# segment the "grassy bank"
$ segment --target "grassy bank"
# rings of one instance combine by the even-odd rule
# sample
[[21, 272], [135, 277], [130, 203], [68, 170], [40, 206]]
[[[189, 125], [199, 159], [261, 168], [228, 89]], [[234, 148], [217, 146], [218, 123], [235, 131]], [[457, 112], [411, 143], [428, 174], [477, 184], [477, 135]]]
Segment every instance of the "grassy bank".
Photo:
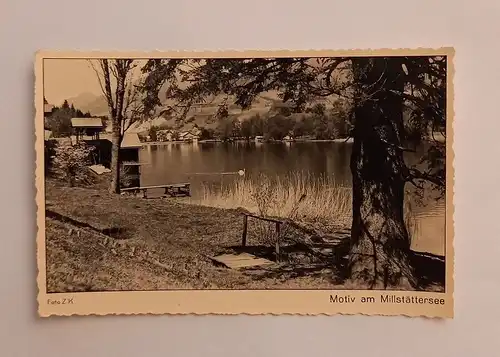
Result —
[[[343, 288], [334, 282], [335, 273], [329, 263], [306, 262], [294, 263], [287, 261], [267, 267], [241, 271], [215, 266], [209, 256], [237, 251], [241, 238], [241, 216], [237, 211], [178, 203], [174, 200], [164, 199], [144, 199], [109, 194], [104, 187], [97, 186], [90, 188], [68, 187], [47, 179], [46, 186], [46, 207], [47, 287], [49, 292], [129, 290], [192, 289], [266, 289]], [[254, 249], [254, 253], [263, 256], [274, 250], [259, 233], [257, 227], [249, 225], [249, 249]]]
[[[352, 214], [352, 189], [338, 185], [331, 177], [315, 178], [306, 174], [297, 173], [283, 178], [260, 177], [256, 180], [242, 177], [223, 187], [205, 186], [200, 199], [148, 199], [108, 194], [108, 181], [102, 176], [89, 187], [71, 187], [50, 179], [46, 181], [46, 207], [47, 287], [49, 292], [131, 290], [214, 289], [349, 289], [342, 282], [342, 264], [332, 263], [339, 261], [331, 247], [348, 240]], [[269, 266], [239, 270], [218, 266], [209, 258], [220, 254], [246, 252], [275, 261], [274, 251], [276, 236], [274, 225], [253, 220], [248, 225], [247, 248], [241, 249], [242, 217], [238, 208], [243, 208], [259, 215], [280, 217], [290, 219], [315, 232], [314, 240], [286, 224], [281, 229], [280, 236], [282, 260]], [[413, 214], [409, 198], [405, 204], [405, 213], [410, 235], [414, 234]], [[435, 286], [438, 291], [442, 288], [440, 283]]]

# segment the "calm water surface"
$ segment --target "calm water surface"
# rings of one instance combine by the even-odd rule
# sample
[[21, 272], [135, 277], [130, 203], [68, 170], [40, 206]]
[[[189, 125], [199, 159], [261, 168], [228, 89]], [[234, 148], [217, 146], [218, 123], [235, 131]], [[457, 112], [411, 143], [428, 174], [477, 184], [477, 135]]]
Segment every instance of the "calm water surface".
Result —
[[[340, 185], [351, 186], [351, 175], [349, 165], [352, 144], [327, 142], [287, 143], [245, 143], [170, 143], [163, 145], [149, 145], [142, 148], [140, 154], [140, 161], [146, 164], [142, 167], [141, 185], [158, 185], [171, 183], [190, 182], [193, 197], [200, 195], [202, 184], [214, 184], [218, 185], [239, 178], [235, 175], [220, 175], [220, 173], [234, 172], [245, 169], [247, 178], [255, 179], [261, 174], [283, 178], [298, 171], [317, 177], [330, 176]], [[445, 230], [445, 206], [444, 201], [431, 200], [426, 202], [425, 206], [413, 205], [417, 220], [417, 234], [412, 243], [413, 249], [440, 255], [444, 255]], [[419, 159], [418, 154], [410, 154], [407, 159], [410, 164]]]

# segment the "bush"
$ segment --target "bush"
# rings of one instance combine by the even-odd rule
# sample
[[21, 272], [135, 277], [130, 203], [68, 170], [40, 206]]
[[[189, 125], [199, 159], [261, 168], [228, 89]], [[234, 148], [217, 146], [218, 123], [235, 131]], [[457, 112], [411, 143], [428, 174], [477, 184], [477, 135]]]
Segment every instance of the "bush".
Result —
[[57, 178], [66, 182], [71, 186], [75, 186], [77, 184], [86, 184], [91, 183], [92, 177], [88, 174], [90, 173], [87, 166], [91, 164], [91, 154], [95, 147], [87, 145], [88, 144], [82, 142], [76, 145], [59, 145], [55, 147], [52, 159], [53, 173]]
[[137, 180], [136, 176], [132, 171], [132, 169], [128, 166], [121, 165], [120, 168], [120, 185], [122, 188], [126, 188], [134, 186]]

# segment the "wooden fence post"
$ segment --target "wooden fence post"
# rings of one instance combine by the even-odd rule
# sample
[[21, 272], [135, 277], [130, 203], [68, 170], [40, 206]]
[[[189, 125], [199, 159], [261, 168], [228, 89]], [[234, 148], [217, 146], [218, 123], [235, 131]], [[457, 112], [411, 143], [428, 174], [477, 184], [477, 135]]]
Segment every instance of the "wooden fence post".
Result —
[[243, 225], [242, 242], [242, 246], [245, 247], [246, 245], [247, 236], [247, 232], [248, 216], [247, 215], [243, 215]]

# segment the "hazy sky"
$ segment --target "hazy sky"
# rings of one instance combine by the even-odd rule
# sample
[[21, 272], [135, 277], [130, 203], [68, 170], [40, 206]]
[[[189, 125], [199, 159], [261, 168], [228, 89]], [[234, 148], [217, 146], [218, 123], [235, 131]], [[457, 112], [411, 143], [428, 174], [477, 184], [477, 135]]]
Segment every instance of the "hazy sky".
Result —
[[[70, 59], [45, 59], [43, 64], [44, 72], [44, 96], [49, 103], [57, 106], [61, 105], [65, 99], [69, 99], [85, 93], [91, 93], [92, 95], [101, 96], [102, 92], [96, 74], [87, 59]], [[135, 70], [133, 76], [140, 75], [140, 68], [145, 64], [145, 60], [138, 60], [138, 65]]]
[[96, 75], [87, 60], [77, 59], [45, 59], [43, 64], [44, 68], [44, 93], [45, 97], [50, 104], [59, 105], [65, 100], [83, 93], [88, 92], [98, 96], [102, 94]]
[[[83, 93], [90, 93], [98, 96], [102, 95], [97, 76], [87, 59], [45, 59], [43, 64], [44, 72], [44, 93], [45, 97], [49, 103], [58, 106], [62, 104], [64, 100], [77, 96]], [[134, 75], [139, 73], [139, 70], [146, 61], [139, 60], [138, 67], [134, 70]]]

